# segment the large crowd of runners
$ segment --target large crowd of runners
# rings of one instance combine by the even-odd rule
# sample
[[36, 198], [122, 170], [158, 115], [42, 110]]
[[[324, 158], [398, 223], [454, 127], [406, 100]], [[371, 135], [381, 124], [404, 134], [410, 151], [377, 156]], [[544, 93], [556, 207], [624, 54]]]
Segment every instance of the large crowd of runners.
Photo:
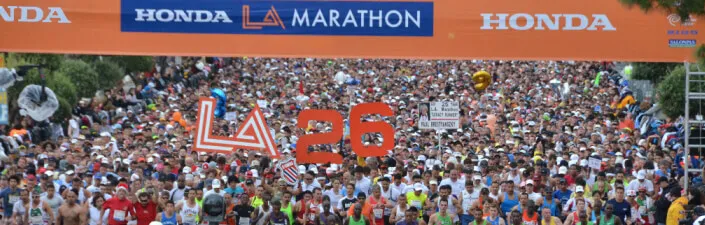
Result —
[[[156, 220], [165, 225], [187, 225], [208, 224], [204, 219], [203, 201], [205, 196], [219, 193], [228, 203], [222, 224], [233, 225], [265, 224], [428, 225], [678, 225], [679, 221], [705, 213], [699, 175], [688, 181], [683, 180], [683, 144], [679, 136], [680, 120], [649, 111], [655, 103], [646, 101], [626, 105], [620, 104], [628, 90], [611, 62], [454, 61], [337, 59], [209, 58], [204, 67], [196, 66], [196, 58], [188, 58], [180, 63], [170, 62], [167, 68], [131, 75], [131, 79], [105, 91], [105, 97], [81, 101], [72, 111], [72, 119], [52, 123], [52, 136], [46, 140], [34, 140], [32, 132], [36, 122], [24, 117], [12, 122], [5, 132], [23, 143], [4, 165], [0, 182], [4, 223], [23, 225], [147, 225]], [[211, 88], [220, 88], [226, 92], [228, 118], [215, 120], [213, 133], [232, 136], [255, 104], [260, 106], [271, 129], [278, 149], [284, 158], [295, 157], [297, 140], [303, 135], [331, 130], [330, 124], [312, 121], [306, 129], [296, 128], [298, 112], [308, 109], [334, 109], [347, 118], [351, 107], [361, 103], [384, 102], [394, 110], [394, 117], [366, 116], [365, 121], [385, 121], [395, 127], [395, 138], [366, 133], [362, 140], [368, 146], [394, 140], [396, 146], [383, 157], [358, 158], [351, 150], [348, 138], [336, 144], [311, 146], [307, 151], [326, 151], [343, 155], [343, 164], [300, 164], [298, 185], [288, 185], [275, 166], [277, 162], [261, 151], [238, 150], [228, 155], [192, 151], [198, 97], [210, 96]], [[442, 100], [459, 101], [461, 128], [449, 130], [418, 130], [419, 104]], [[486, 90], [475, 90], [471, 75], [482, 69], [492, 74], [492, 82]], [[641, 130], [633, 123], [638, 116], [648, 115], [654, 125]], [[692, 184], [684, 191], [683, 181]], [[702, 163], [693, 158], [696, 167]]]

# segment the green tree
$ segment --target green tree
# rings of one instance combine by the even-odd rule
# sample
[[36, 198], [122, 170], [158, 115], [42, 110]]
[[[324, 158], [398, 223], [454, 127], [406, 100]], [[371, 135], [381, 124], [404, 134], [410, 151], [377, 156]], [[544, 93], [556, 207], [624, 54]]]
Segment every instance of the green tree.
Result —
[[[684, 65], [679, 65], [670, 72], [658, 86], [656, 91], [659, 96], [658, 102], [666, 115], [672, 118], [676, 118], [684, 115], [685, 101], [685, 81], [686, 73]], [[705, 85], [701, 82], [691, 82], [690, 91], [705, 92]], [[691, 101], [690, 110], [691, 115], [699, 112], [702, 107], [700, 101]], [[697, 65], [690, 65], [692, 66], [691, 70], [697, 70]], [[705, 79], [696, 77], [691, 77], [691, 79]]]
[[141, 72], [151, 71], [154, 67], [154, 61], [153, 57], [149, 56], [112, 56], [107, 58], [107, 60], [111, 61], [117, 64], [124, 69], [126, 73]]
[[64, 61], [58, 71], [62, 73], [71, 79], [76, 87], [76, 91], [79, 97], [93, 97], [95, 93], [98, 88], [98, 81], [100, 78], [97, 73], [92, 66], [85, 62], [78, 60], [70, 59]]
[[113, 88], [117, 82], [121, 80], [124, 74], [123, 69], [117, 64], [113, 62], [107, 61], [97, 61], [92, 65], [99, 76], [98, 83], [98, 87], [103, 90]]
[[683, 64], [677, 63], [648, 63], [638, 62], [633, 64], [634, 70], [632, 74], [633, 79], [642, 80], [649, 80], [653, 82], [651, 83], [658, 84], [665, 77], [676, 67]]
[[54, 71], [58, 69], [61, 65], [64, 59], [64, 55], [54, 54], [43, 54], [23, 53], [18, 53], [14, 55], [30, 64], [38, 64], [45, 65], [50, 71]]
[[[705, 1], [701, 0], [618, 0], [629, 7], [639, 7], [642, 11], [646, 12], [662, 10], [668, 13], [675, 13], [679, 15], [681, 19], [681, 22], [686, 22], [690, 20], [691, 16], [705, 16]], [[705, 63], [705, 44], [701, 44], [695, 54], [696, 58], [702, 63]]]

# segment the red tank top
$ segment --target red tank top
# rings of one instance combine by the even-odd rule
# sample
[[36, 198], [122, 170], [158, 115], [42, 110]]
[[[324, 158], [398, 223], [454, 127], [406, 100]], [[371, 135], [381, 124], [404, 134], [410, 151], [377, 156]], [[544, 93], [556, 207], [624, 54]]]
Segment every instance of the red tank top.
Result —
[[534, 215], [530, 217], [527, 215], [527, 211], [525, 210], [523, 213], [522, 219], [523, 219], [525, 225], [538, 225], [538, 213], [536, 212], [534, 212]]
[[315, 218], [319, 213], [319, 208], [321, 207], [321, 203], [317, 203], [312, 200], [307, 203], [308, 209], [308, 213], [306, 214], [307, 218], [308, 216], [307, 225], [315, 225]]

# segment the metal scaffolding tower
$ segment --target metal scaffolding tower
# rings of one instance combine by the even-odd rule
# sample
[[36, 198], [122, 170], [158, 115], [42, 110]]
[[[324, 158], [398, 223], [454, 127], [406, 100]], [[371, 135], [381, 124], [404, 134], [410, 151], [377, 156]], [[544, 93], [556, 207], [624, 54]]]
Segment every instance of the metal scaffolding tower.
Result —
[[[684, 170], [686, 171], [684, 175], [685, 179], [683, 187], [687, 190], [689, 183], [689, 172], [698, 173], [703, 171], [699, 168], [690, 168], [690, 161], [691, 149], [699, 149], [701, 150], [705, 148], [705, 141], [702, 130], [704, 126], [705, 122], [702, 117], [701, 106], [703, 100], [705, 100], [705, 91], [703, 87], [705, 87], [705, 72], [700, 69], [699, 65], [696, 64], [692, 65], [685, 61], [686, 78], [685, 85], [685, 105], [684, 128], [685, 132], [684, 137], [684, 147], [685, 151], [684, 158]], [[698, 110], [696, 115], [691, 115], [691, 100], [697, 103]], [[696, 137], [690, 137], [694, 129], [698, 129]], [[697, 71], [690, 71], [693, 69], [697, 69]]]

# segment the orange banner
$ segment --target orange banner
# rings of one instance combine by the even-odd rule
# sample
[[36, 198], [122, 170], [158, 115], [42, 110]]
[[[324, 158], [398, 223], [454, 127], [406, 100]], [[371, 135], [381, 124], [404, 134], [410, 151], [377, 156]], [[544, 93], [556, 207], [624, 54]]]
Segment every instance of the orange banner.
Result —
[[407, 0], [378, 1], [264, 0], [105, 0], [98, 1], [77, 0], [5, 0], [0, 7], [0, 21], [4, 35], [0, 44], [0, 51], [97, 54], [245, 56], [286, 57], [420, 58], [431, 59], [504, 59], [527, 60], [600, 60], [680, 62], [693, 59], [694, 47], [705, 42], [705, 21], [693, 21], [684, 25], [678, 16], [655, 11], [646, 14], [636, 8], [628, 10], [616, 0], [532, 0], [518, 1], [496, 0], [455, 1], [445, 0], [429, 1]]

